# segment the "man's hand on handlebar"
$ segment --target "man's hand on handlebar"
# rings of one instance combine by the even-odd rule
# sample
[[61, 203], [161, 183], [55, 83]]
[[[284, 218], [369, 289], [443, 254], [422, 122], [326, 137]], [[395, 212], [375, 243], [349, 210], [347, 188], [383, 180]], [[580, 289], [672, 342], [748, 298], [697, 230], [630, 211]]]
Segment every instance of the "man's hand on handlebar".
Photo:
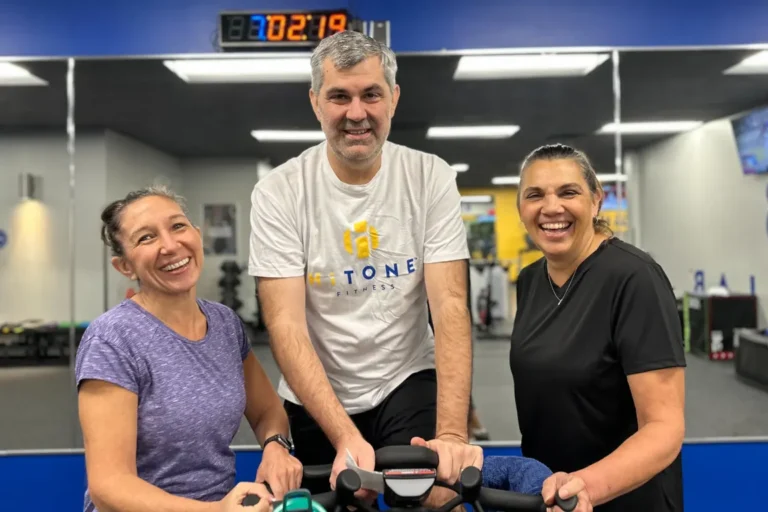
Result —
[[[250, 482], [241, 482], [234, 487], [222, 500], [218, 502], [220, 512], [268, 512], [272, 501], [272, 497], [264, 485]], [[241, 504], [247, 495], [257, 495], [261, 498], [258, 504], [251, 506], [245, 506]]]
[[[434, 439], [428, 441], [419, 437], [414, 437], [411, 441], [411, 446], [420, 446], [428, 448], [437, 453], [439, 460], [436, 476], [438, 480], [451, 485], [457, 482], [465, 468], [473, 466], [481, 470], [483, 465], [483, 450], [479, 447], [468, 444], [460, 440], [447, 437]], [[441, 487], [434, 487], [426, 501], [427, 505], [433, 508], [439, 508], [455, 496], [454, 491]], [[463, 507], [456, 507], [454, 511], [463, 510]]]
[[[356, 434], [343, 439], [336, 446], [337, 453], [333, 465], [332, 473], [330, 479], [331, 488], [335, 489], [336, 481], [338, 476], [343, 470], [347, 469], [347, 450], [349, 452], [359, 468], [368, 471], [374, 471], [375, 467], [375, 453], [373, 448], [358, 432]], [[374, 491], [361, 489], [354, 495], [365, 502], [373, 502], [377, 497], [377, 493]]]
[[481, 447], [472, 445], [450, 438], [441, 439], [440, 438], [427, 441], [419, 437], [414, 437], [411, 441], [411, 445], [416, 446], [424, 446], [438, 453], [439, 463], [437, 470], [437, 479], [441, 481], [453, 484], [459, 479], [462, 470], [468, 467], [473, 466], [479, 469], [483, 468], [483, 451]]
[[592, 512], [593, 508], [589, 494], [587, 492], [585, 482], [578, 476], [561, 472], [556, 472], [545, 480], [542, 487], [542, 496], [547, 507], [547, 512], [562, 512], [561, 508], [555, 505], [555, 492], [557, 492], [562, 499], [567, 499], [573, 496], [578, 496], [578, 503], [573, 512]]

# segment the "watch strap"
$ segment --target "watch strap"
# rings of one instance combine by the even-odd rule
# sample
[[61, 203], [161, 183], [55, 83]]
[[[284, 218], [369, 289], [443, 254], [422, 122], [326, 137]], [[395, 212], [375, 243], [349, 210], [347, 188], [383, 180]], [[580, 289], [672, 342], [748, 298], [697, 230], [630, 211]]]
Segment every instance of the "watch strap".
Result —
[[293, 445], [290, 440], [281, 434], [275, 434], [265, 440], [263, 444], [262, 449], [266, 447], [270, 442], [276, 442], [282, 446], [291, 453], [293, 450]]

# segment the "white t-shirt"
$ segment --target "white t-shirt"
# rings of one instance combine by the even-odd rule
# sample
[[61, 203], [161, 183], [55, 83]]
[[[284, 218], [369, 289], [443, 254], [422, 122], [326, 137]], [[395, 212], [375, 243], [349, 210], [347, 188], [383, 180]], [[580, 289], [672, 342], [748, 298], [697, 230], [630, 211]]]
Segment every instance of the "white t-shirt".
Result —
[[[271, 171], [253, 187], [252, 200], [249, 275], [260, 277], [306, 277], [306, 312], [309, 335], [337, 397], [350, 415], [372, 409], [380, 403], [406, 378], [417, 371], [434, 368], [434, 336], [428, 324], [428, 311], [423, 264], [470, 258], [455, 173], [446, 162], [435, 156], [389, 142], [383, 146], [381, 170], [365, 185], [348, 185], [337, 179], [327, 159], [327, 146], [325, 141]], [[277, 392], [286, 400], [300, 402], [282, 377]]]

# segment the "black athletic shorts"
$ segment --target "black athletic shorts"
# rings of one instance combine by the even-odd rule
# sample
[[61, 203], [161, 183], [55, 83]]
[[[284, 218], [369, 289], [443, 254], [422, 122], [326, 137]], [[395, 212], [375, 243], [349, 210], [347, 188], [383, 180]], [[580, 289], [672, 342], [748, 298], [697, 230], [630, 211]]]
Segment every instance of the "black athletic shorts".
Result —
[[[435, 370], [424, 370], [411, 375], [380, 404], [376, 408], [362, 413], [351, 415], [352, 420], [362, 435], [372, 446], [375, 450], [383, 446], [398, 445], [408, 445], [413, 437], [421, 437], [428, 440], [434, 438], [436, 427], [437, 382]], [[295, 447], [295, 457], [304, 465], [319, 465], [332, 464], [336, 456], [336, 451], [321, 429], [304, 408], [286, 400], [284, 406], [288, 416], [292, 437]], [[320, 480], [309, 480], [302, 482], [302, 486], [314, 494], [330, 490], [329, 480], [325, 478]]]

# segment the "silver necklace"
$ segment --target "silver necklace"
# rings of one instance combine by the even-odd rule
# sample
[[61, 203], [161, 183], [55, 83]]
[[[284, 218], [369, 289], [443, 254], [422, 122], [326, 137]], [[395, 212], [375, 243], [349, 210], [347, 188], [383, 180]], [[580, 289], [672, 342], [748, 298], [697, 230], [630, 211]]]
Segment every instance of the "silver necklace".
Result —
[[569, 277], [568, 281], [568, 285], [564, 293], [562, 298], [558, 297], [557, 293], [555, 292], [553, 283], [547, 268], [546, 271], [550, 286], [553, 294], [557, 300], [558, 307], [562, 302], [566, 296], [571, 285], [575, 272]]
[[[572, 283], [574, 277], [578, 268], [572, 273], [568, 280], [568, 285], [564, 293], [562, 298], [559, 297], [555, 291], [553, 283], [548, 271], [548, 266], [545, 265], [545, 270], [547, 274], [548, 280], [553, 294], [557, 300], [558, 307], [562, 302], [566, 296]], [[600, 246], [606, 244], [608, 240], [612, 239], [614, 237], [610, 237], [600, 243]]]

